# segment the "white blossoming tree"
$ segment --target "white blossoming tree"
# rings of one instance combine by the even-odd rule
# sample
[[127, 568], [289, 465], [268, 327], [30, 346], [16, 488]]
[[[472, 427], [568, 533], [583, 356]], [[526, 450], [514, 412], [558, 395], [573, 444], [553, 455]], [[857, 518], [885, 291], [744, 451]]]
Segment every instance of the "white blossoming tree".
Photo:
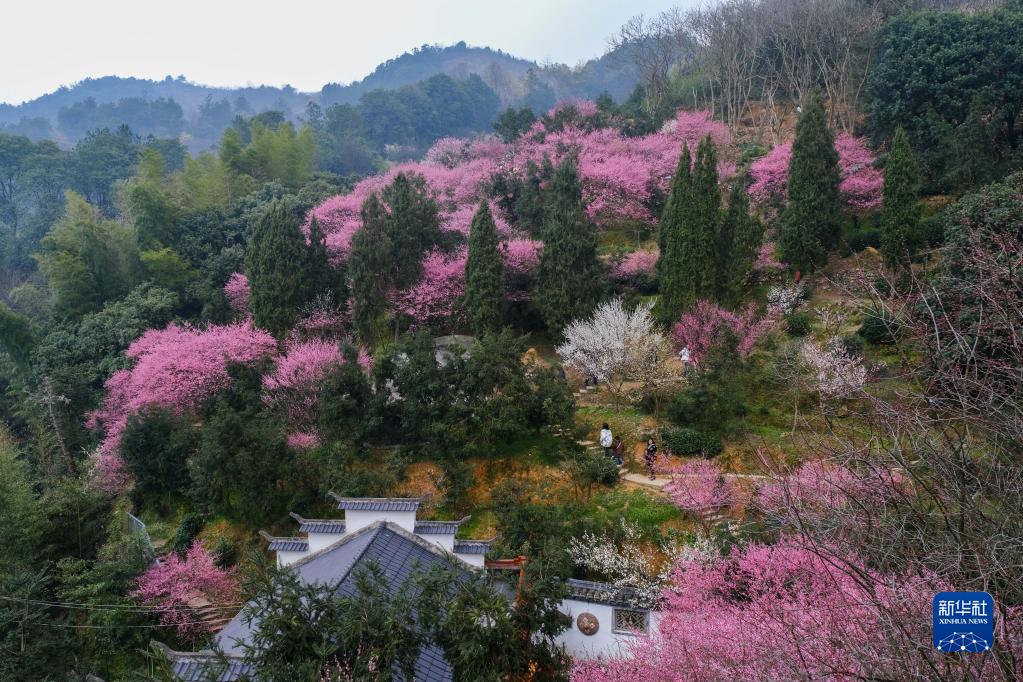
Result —
[[623, 539], [617, 540], [606, 534], [584, 533], [581, 537], [573, 538], [568, 547], [569, 556], [576, 565], [598, 574], [616, 591], [612, 596], [631, 601], [637, 606], [648, 607], [656, 606], [661, 599], [663, 590], [670, 585], [676, 565], [698, 559], [707, 560], [717, 555], [718, 549], [708, 537], [701, 535], [692, 543], [684, 543], [677, 541], [664, 541], [657, 550], [641, 541], [639, 525], [621, 520]]
[[556, 349], [565, 367], [575, 369], [607, 385], [612, 392], [620, 395], [623, 384], [628, 381], [641, 381], [645, 386], [663, 382], [682, 373], [675, 363], [669, 340], [655, 326], [650, 304], [641, 304], [630, 310], [625, 307], [620, 299], [616, 298], [598, 306], [589, 318], [572, 322], [565, 330], [565, 342]]
[[839, 337], [832, 337], [824, 346], [812, 341], [807, 341], [802, 347], [801, 358], [810, 373], [811, 384], [823, 402], [829, 400], [838, 400], [852, 397], [862, 390], [867, 380], [867, 370], [860, 357], [855, 356], [846, 351]]

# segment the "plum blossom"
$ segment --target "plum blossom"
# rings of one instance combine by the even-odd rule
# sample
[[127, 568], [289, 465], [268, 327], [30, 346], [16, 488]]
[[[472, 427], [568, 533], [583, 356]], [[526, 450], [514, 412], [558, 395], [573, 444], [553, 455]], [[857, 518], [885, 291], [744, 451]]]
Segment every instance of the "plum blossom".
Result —
[[852, 397], [862, 391], [867, 379], [868, 373], [861, 357], [850, 355], [840, 338], [834, 337], [823, 346], [813, 341], [804, 342], [801, 352], [801, 359], [810, 371], [812, 385], [822, 399], [840, 399]]
[[224, 292], [232, 309], [237, 313], [242, 314], [248, 314], [248, 307], [250, 291], [247, 277], [245, 274], [236, 272], [231, 275], [224, 287]]
[[657, 262], [659, 258], [659, 252], [652, 250], [639, 250], [629, 254], [613, 267], [612, 276], [619, 281], [628, 281], [641, 276], [650, 277], [654, 276]]
[[658, 547], [660, 558], [655, 557], [651, 547], [643, 546], [639, 525], [622, 519], [621, 526], [623, 539], [619, 540], [607, 534], [598, 534], [588, 531], [579, 537], [572, 538], [568, 547], [568, 555], [576, 565], [598, 574], [618, 591], [619, 596], [629, 598], [635, 606], [654, 607], [660, 603], [664, 589], [670, 585], [676, 565], [681, 561], [689, 561], [699, 558], [707, 560], [718, 554], [715, 546], [706, 536], [699, 536], [694, 543], [688, 544], [673, 540], [663, 541]]
[[[839, 190], [849, 208], [866, 211], [874, 210], [880, 206], [883, 186], [883, 175], [874, 166], [875, 158], [865, 140], [841, 133], [835, 140], [835, 148], [839, 155], [840, 181]], [[792, 141], [788, 141], [777, 146], [750, 166], [750, 174], [753, 181], [749, 188], [750, 197], [758, 204], [787, 201], [788, 170], [792, 154]]]
[[698, 300], [690, 312], [684, 314], [673, 330], [673, 339], [677, 349], [688, 349], [689, 360], [697, 366], [726, 330], [733, 332], [738, 338], [738, 350], [741, 355], [748, 355], [756, 344], [770, 329], [775, 323], [777, 316], [769, 309], [768, 314], [759, 318], [753, 304], [740, 314], [732, 313], [706, 300]]
[[671, 589], [665, 591], [661, 622], [651, 637], [639, 638], [623, 653], [611, 658], [577, 662], [570, 678], [575, 682], [671, 682], [684, 679], [729, 680], [833, 679], [845, 677], [892, 679], [926, 677], [931, 665], [942, 666], [944, 662], [917, 661], [917, 671], [893, 669], [893, 661], [906, 662], [903, 651], [927, 650], [930, 639], [931, 602], [935, 592], [948, 588], [930, 575], [885, 575], [852, 558], [838, 562], [824, 560], [810, 543], [798, 538], [785, 538], [775, 546], [755, 543], [735, 547], [729, 555], [714, 558], [696, 557], [679, 562]]
[[121, 436], [131, 415], [138, 414], [145, 406], [158, 405], [180, 413], [192, 411], [204, 401], [226, 387], [229, 382], [227, 367], [230, 362], [250, 363], [262, 357], [273, 355], [276, 349], [276, 340], [267, 333], [252, 327], [251, 321], [224, 326], [212, 325], [204, 329], [172, 323], [162, 330], [149, 330], [131, 344], [124, 355], [135, 362], [133, 368], [116, 371], [105, 383], [106, 395], [100, 408], [88, 416], [87, 427], [101, 428], [105, 434], [96, 457], [116, 456]]
[[217, 566], [212, 555], [196, 540], [183, 559], [175, 553], [168, 554], [160, 563], [154, 563], [138, 578], [136, 590], [132, 594], [145, 606], [153, 608], [162, 624], [175, 627], [179, 635], [185, 639], [194, 640], [211, 631], [209, 624], [203, 621], [196, 609], [214, 605], [223, 615], [240, 601], [241, 593], [239, 583], [233, 568], [224, 569]]
[[691, 513], [698, 514], [732, 504], [736, 499], [737, 492], [734, 485], [724, 474], [716, 464], [707, 460], [698, 459], [685, 462], [672, 472], [672, 481], [665, 486], [665, 490], [673, 502], [681, 509]]
[[565, 366], [582, 372], [602, 383], [609, 383], [612, 389], [617, 390], [625, 380], [641, 378], [650, 357], [659, 357], [667, 339], [656, 329], [651, 312], [652, 303], [639, 304], [631, 310], [627, 310], [619, 297], [598, 306], [589, 318], [572, 322], [564, 332], [565, 342], [556, 349]]
[[440, 251], [433, 251], [426, 255], [423, 262], [423, 273], [419, 282], [407, 289], [395, 292], [392, 298], [397, 312], [408, 316], [418, 325], [450, 317], [455, 311], [455, 306], [464, 293], [467, 252], [463, 249], [453, 254], [447, 254]]

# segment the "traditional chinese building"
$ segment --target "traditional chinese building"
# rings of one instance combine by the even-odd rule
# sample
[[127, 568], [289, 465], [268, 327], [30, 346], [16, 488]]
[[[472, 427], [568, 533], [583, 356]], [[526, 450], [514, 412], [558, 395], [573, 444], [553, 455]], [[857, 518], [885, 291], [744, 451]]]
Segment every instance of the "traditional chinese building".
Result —
[[[300, 535], [292, 537], [275, 537], [264, 534], [280, 566], [289, 566], [303, 582], [336, 585], [343, 594], [355, 594], [355, 577], [360, 567], [374, 563], [394, 590], [407, 582], [414, 573], [439, 565], [466, 572], [485, 569], [485, 557], [491, 541], [455, 539], [456, 532], [463, 521], [420, 521], [416, 519], [420, 501], [412, 498], [347, 498], [332, 494], [344, 518], [312, 519], [293, 513]], [[619, 654], [638, 635], [647, 634], [658, 620], [658, 613], [635, 606], [632, 590], [594, 582], [568, 579], [569, 597], [563, 601], [561, 611], [571, 618], [571, 626], [558, 638], [572, 657], [587, 658]], [[217, 679], [226, 682], [242, 679], [249, 671], [241, 659], [255, 623], [246, 623], [240, 612], [216, 636], [217, 646], [227, 658], [226, 668], [212, 651], [178, 652], [163, 648], [170, 660], [173, 673], [178, 679], [189, 682], [207, 679], [212, 665], [218, 664]], [[415, 665], [416, 682], [444, 682], [452, 679], [452, 672], [440, 648], [424, 646]], [[395, 679], [403, 679], [396, 670]]]

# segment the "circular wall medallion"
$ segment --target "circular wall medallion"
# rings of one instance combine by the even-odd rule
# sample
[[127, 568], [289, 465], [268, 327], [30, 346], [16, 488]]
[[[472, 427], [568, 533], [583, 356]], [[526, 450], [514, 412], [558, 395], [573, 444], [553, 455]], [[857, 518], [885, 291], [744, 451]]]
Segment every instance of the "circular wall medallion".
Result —
[[591, 636], [595, 634], [599, 629], [599, 622], [596, 616], [587, 612], [582, 612], [577, 618], [577, 627], [584, 635]]

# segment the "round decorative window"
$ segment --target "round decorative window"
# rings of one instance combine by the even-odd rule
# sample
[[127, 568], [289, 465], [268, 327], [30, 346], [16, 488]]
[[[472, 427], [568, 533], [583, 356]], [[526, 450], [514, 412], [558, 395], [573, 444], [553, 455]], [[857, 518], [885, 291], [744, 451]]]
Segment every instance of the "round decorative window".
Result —
[[587, 612], [582, 612], [577, 618], [577, 627], [584, 635], [591, 636], [597, 633], [599, 629], [599, 622], [596, 616]]

